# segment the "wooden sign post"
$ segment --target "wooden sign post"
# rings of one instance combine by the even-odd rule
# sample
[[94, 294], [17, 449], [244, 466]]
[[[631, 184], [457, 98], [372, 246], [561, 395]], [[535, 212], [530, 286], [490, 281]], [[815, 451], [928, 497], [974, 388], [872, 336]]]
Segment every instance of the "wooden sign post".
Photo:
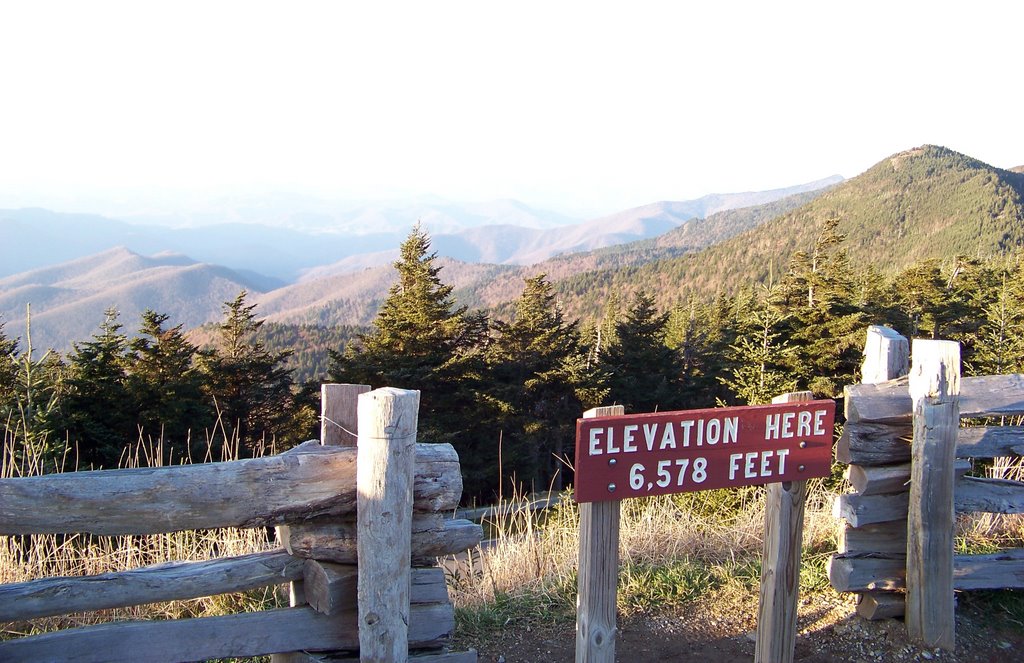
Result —
[[[758, 652], [765, 652], [758, 660], [791, 661], [794, 638], [796, 596], [791, 575], [798, 580], [805, 480], [830, 475], [835, 401], [810, 401], [808, 392], [782, 396], [771, 405], [627, 415], [611, 413], [607, 407], [589, 411], [577, 422], [575, 498], [581, 507], [576, 663], [614, 662], [616, 585], [618, 564], [619, 501], [627, 498], [766, 484], [780, 486], [769, 494], [768, 517], [772, 529], [785, 528], [777, 540], [766, 533], [764, 568], [777, 570], [762, 585], [762, 619], [774, 633], [758, 639]], [[780, 632], [794, 630], [788, 637]]]

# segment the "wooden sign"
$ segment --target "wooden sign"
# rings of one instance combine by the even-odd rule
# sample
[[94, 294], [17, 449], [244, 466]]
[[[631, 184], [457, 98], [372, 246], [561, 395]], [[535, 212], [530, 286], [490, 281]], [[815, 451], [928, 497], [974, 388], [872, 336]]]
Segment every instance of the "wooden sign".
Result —
[[799, 480], [828, 476], [830, 471], [835, 403], [832, 399], [761, 406], [721, 408], [579, 419], [577, 423], [575, 482], [576, 502], [592, 502]]

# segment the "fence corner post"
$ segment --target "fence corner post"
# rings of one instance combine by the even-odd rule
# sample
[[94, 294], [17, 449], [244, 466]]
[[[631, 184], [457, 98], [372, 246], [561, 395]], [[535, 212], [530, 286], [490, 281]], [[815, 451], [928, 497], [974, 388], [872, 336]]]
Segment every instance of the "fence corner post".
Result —
[[358, 395], [357, 514], [358, 598], [358, 629], [361, 663], [404, 663], [408, 658], [408, 639], [410, 607], [412, 506], [413, 498], [414, 456], [420, 395], [418, 391], [385, 388]]
[[909, 343], [907, 339], [891, 328], [877, 325], [871, 325], [867, 328], [864, 355], [864, 360], [861, 367], [862, 379], [861, 384], [875, 384], [893, 379], [907, 374], [909, 362]]
[[957, 342], [914, 339], [909, 389], [913, 404], [913, 430], [911, 480], [907, 547], [906, 612], [905, 621], [910, 638], [928, 647], [937, 647], [953, 651], [955, 644], [955, 600], [953, 586], [954, 468], [959, 421], [960, 367], [960, 346]]
[[[619, 532], [621, 503], [618, 499], [604, 502], [580, 503], [577, 617], [575, 663], [614, 663], [615, 657]], [[583, 414], [583, 418], [623, 415], [625, 407], [618, 405], [590, 409]]]
[[[793, 661], [795, 646], [803, 529], [807, 484], [806, 480], [767, 484], [765, 511], [765, 532], [763, 546], [760, 594], [755, 650], [755, 663], [787, 663]], [[786, 393], [774, 398], [772, 404], [813, 401], [813, 393], [809, 391]]]

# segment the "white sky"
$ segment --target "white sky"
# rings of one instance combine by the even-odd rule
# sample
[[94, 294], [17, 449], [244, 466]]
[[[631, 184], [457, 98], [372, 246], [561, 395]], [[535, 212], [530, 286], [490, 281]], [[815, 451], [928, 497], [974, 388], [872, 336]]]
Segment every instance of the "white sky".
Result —
[[608, 212], [660, 200], [787, 186], [835, 174], [853, 176], [892, 153], [925, 143], [942, 144], [1002, 168], [1024, 164], [1020, 72], [1024, 2], [664, 2], [278, 2], [32, 2], [0, 4], [0, 187], [7, 198], [43, 205], [61, 196], [109, 197], [292, 191], [343, 199], [381, 198], [430, 193], [461, 201], [509, 197], [566, 211]]

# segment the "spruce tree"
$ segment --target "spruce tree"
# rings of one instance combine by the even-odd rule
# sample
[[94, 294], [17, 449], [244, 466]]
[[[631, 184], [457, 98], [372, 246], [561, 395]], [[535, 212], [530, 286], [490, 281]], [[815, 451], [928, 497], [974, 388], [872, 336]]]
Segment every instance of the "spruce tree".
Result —
[[682, 381], [683, 367], [680, 355], [666, 344], [668, 313], [657, 313], [653, 296], [641, 290], [634, 297], [623, 319], [615, 324], [615, 342], [609, 346], [603, 357], [604, 368], [608, 374], [609, 400], [623, 404], [630, 413], [647, 412], [677, 408], [688, 402]]
[[196, 364], [198, 348], [185, 337], [181, 324], [166, 329], [167, 315], [147, 310], [142, 313], [139, 334], [131, 343], [133, 354], [130, 379], [131, 388], [138, 402], [138, 423], [142, 431], [151, 438], [162, 438], [167, 456], [175, 449], [178, 455], [188, 453], [187, 443], [194, 436], [198, 441], [213, 424], [212, 404], [204, 390], [204, 377]]
[[92, 340], [74, 344], [69, 360], [68, 394], [63, 400], [64, 425], [71, 443], [76, 444], [80, 468], [93, 467], [117, 467], [125, 446], [135, 441], [138, 433], [136, 420], [137, 402], [128, 384], [128, 367], [131, 362], [129, 342], [118, 320], [119, 314], [115, 308], [105, 310], [105, 318], [98, 333], [93, 335]]
[[487, 393], [498, 403], [501, 413], [499, 422], [504, 440], [504, 472], [508, 477], [514, 475], [519, 482], [542, 488], [550, 485], [559, 489], [571, 463], [566, 461], [574, 440], [575, 421], [586, 408], [596, 405], [603, 395], [597, 365], [587, 362], [587, 354], [582, 345], [577, 322], [566, 322], [545, 274], [525, 279], [525, 289], [516, 304], [512, 322], [494, 322], [495, 337], [487, 352], [492, 383]]
[[783, 331], [792, 350], [789, 366], [799, 384], [825, 397], [839, 397], [844, 385], [853, 382], [861, 357], [861, 340], [866, 317], [854, 299], [856, 295], [855, 280], [842, 244], [846, 236], [838, 232], [839, 218], [833, 216], [824, 221], [810, 252], [798, 251], [791, 260], [788, 269], [773, 294], [773, 302], [785, 318]]
[[467, 494], [494, 479], [485, 463], [477, 460], [490, 455], [476, 447], [491, 444], [481, 439], [484, 435], [492, 435], [497, 445], [497, 431], [481, 431], [481, 423], [489, 419], [481, 393], [484, 364], [482, 353], [488, 326], [486, 315], [467, 312], [467, 307], [455, 305], [451, 286], [442, 282], [436, 253], [430, 252], [430, 238], [418, 223], [401, 246], [399, 260], [394, 263], [398, 276], [376, 318], [371, 332], [361, 335], [342, 352], [331, 352], [330, 379], [336, 382], [363, 383], [376, 387], [388, 386], [420, 390], [419, 437], [434, 442], [450, 442], [458, 446], [467, 478]]
[[11, 413], [15, 410], [15, 386], [17, 381], [18, 367], [18, 338], [7, 338], [4, 329], [4, 323], [0, 319], [0, 419], [6, 421]]
[[261, 452], [274, 442], [287, 443], [287, 428], [293, 409], [290, 374], [284, 364], [290, 352], [270, 352], [256, 336], [264, 321], [257, 319], [255, 312], [256, 304], [246, 304], [247, 292], [243, 290], [234, 300], [224, 304], [224, 321], [220, 324], [218, 344], [214, 351], [201, 357], [201, 363], [206, 376], [206, 385], [217, 408], [217, 415], [227, 441], [235, 446], [239, 454], [252, 455]]
[[785, 339], [782, 332], [785, 317], [773, 303], [773, 287], [770, 283], [764, 287], [763, 297], [758, 299], [751, 293], [737, 298], [739, 327], [736, 341], [730, 345], [726, 354], [729, 367], [718, 379], [732, 392], [734, 402], [747, 405], [768, 404], [774, 396], [796, 390], [797, 382], [789, 367], [794, 350]]

